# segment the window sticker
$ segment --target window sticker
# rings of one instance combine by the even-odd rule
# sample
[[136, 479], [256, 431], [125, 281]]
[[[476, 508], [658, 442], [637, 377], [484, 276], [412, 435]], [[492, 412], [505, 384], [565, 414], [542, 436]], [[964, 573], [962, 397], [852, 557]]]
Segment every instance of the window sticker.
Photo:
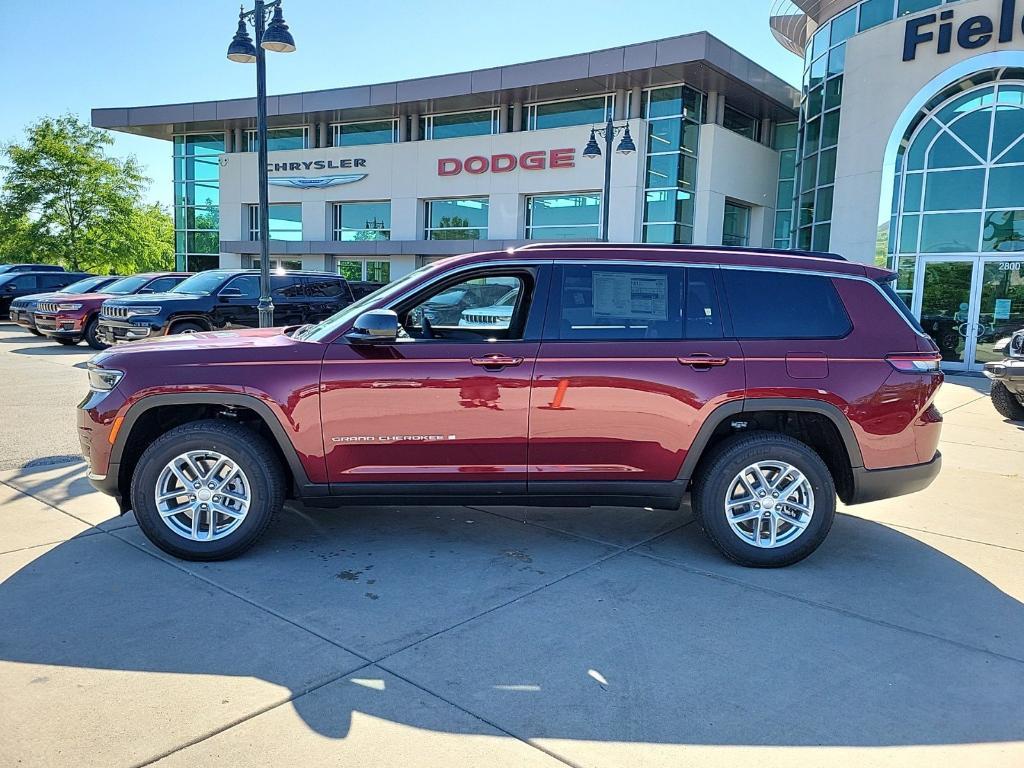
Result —
[[1006, 299], [995, 299], [994, 316], [994, 320], [1007, 320], [1010, 318], [1011, 310], [1011, 299], [1006, 298]]
[[667, 320], [668, 274], [653, 275], [646, 273], [600, 272], [595, 271], [592, 277], [593, 299], [593, 317], [609, 317], [633, 320]]

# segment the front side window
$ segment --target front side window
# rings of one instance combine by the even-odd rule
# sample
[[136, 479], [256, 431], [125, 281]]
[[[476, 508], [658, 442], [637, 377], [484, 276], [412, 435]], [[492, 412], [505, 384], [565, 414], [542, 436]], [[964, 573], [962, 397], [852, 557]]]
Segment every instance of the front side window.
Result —
[[557, 240], [580, 240], [597, 239], [600, 234], [600, 193], [585, 193], [583, 194], [534, 196], [527, 198], [527, 220], [526, 235], [527, 239]]
[[487, 239], [489, 203], [487, 198], [463, 198], [465, 199], [433, 200], [426, 202], [426, 240], [452, 240]]
[[429, 140], [494, 134], [498, 132], [498, 115], [497, 110], [490, 109], [478, 111], [431, 115], [421, 118], [421, 130], [423, 138]]
[[721, 316], [714, 280], [714, 270], [698, 268], [681, 268], [673, 266], [619, 265], [596, 264], [563, 266], [558, 283], [559, 308], [555, 335], [562, 340], [625, 340], [629, 339], [666, 340], [721, 338], [722, 334]]
[[608, 95], [529, 105], [528, 110], [528, 129], [532, 130], [599, 123], [603, 123], [612, 116], [614, 96]]
[[399, 313], [402, 324], [409, 336], [415, 339], [481, 340], [499, 338], [507, 340], [522, 337], [532, 284], [525, 275], [501, 274], [475, 277], [439, 288], [428, 297], [419, 299], [408, 309]]
[[168, 291], [183, 280], [181, 276], [165, 276], [153, 280], [145, 286], [146, 291], [154, 293], [164, 292]]
[[[300, 241], [302, 237], [302, 216], [301, 203], [275, 203], [269, 205], [269, 239], [274, 240]], [[259, 213], [259, 205], [249, 205], [249, 239], [254, 241], [260, 239]]]
[[150, 278], [136, 275], [118, 280], [106, 287], [102, 292], [117, 295], [124, 295], [133, 294], [146, 285]]
[[389, 240], [391, 227], [391, 206], [389, 201], [382, 202], [356, 202], [336, 203], [333, 207], [333, 233], [335, 241], [358, 241]]
[[255, 275], [242, 275], [232, 280], [224, 286], [223, 291], [229, 291], [233, 293], [235, 290], [239, 291], [238, 298], [258, 299], [260, 295], [260, 284], [259, 277]]
[[[852, 328], [850, 319], [831, 278], [817, 275], [756, 270], [724, 269], [722, 274], [735, 334], [740, 339], [784, 339], [839, 338], [846, 335]], [[771, 309], [764, 308], [767, 300]]]

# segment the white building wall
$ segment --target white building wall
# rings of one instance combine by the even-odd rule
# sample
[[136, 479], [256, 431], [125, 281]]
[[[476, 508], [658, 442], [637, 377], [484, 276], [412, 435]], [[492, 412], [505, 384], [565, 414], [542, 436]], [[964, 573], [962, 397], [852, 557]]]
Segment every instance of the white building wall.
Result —
[[779, 154], [774, 150], [716, 124], [701, 125], [698, 154], [695, 212], [694, 243], [722, 245], [724, 209], [727, 198], [751, 208], [750, 246], [771, 246], [777, 189]]

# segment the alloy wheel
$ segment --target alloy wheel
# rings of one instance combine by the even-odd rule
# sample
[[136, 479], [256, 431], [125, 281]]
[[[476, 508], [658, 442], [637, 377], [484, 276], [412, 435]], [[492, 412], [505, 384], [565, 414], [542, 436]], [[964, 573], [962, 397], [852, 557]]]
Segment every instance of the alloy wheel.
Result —
[[231, 534], [242, 524], [250, 508], [251, 492], [248, 479], [236, 462], [221, 453], [209, 449], [180, 454], [167, 463], [158, 477], [155, 490], [155, 503], [161, 519], [175, 534], [192, 541], [215, 541]]
[[724, 507], [726, 518], [733, 533], [747, 544], [760, 548], [775, 548], [790, 544], [803, 534], [810, 522], [814, 512], [814, 496], [809, 480], [795, 466], [781, 461], [766, 460], [749, 465], [736, 475], [729, 485], [724, 501]]

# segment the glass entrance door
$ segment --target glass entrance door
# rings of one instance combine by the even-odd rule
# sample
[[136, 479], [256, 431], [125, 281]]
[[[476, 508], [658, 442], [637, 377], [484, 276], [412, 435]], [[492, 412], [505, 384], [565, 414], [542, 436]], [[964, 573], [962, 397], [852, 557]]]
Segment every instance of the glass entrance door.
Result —
[[952, 259], [939, 257], [923, 257], [917, 273], [916, 304], [915, 309], [923, 328], [939, 347], [944, 368], [955, 370], [969, 370], [973, 360], [973, 328], [971, 306], [974, 287], [975, 258]]
[[978, 267], [977, 305], [975, 343], [973, 355], [974, 368], [980, 370], [986, 362], [1002, 359], [1006, 355], [1004, 351], [996, 352], [994, 348], [998, 341], [1009, 336], [1015, 331], [1024, 328], [1024, 259], [1020, 258], [982, 259]]
[[943, 359], [943, 367], [949, 370], [980, 371], [986, 362], [1002, 359], [1004, 352], [994, 350], [998, 342], [1024, 327], [1024, 259], [988, 257], [922, 257], [916, 274], [915, 311], [924, 329], [937, 344]]

